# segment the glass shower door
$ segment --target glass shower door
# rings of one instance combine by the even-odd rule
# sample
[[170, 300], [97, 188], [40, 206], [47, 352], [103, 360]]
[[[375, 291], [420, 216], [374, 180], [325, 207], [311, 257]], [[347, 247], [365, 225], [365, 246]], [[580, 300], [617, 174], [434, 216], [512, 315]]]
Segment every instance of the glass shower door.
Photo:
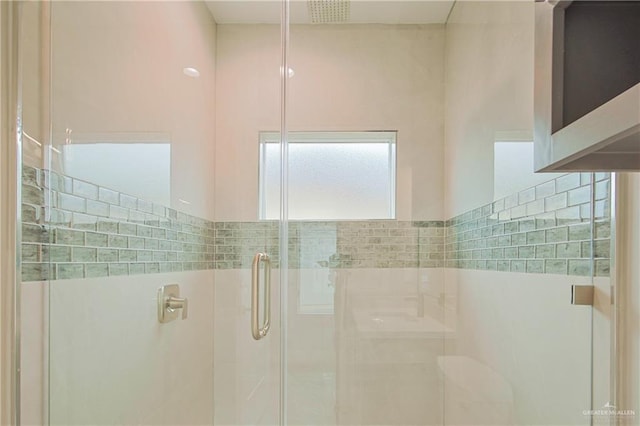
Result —
[[442, 215], [440, 175], [442, 167], [439, 127], [443, 115], [433, 106], [442, 102], [442, 63], [436, 58], [441, 49], [443, 27], [436, 25], [389, 25], [403, 10], [424, 7], [428, 2], [310, 2], [305, 11], [296, 3], [299, 21], [291, 27], [289, 121], [289, 269], [287, 341], [287, 390], [289, 397], [287, 413], [290, 425], [443, 425], [443, 389], [438, 361], [444, 355], [445, 345], [455, 341], [455, 327], [446, 322], [455, 302], [446, 294], [444, 266], [445, 224]]
[[[243, 17], [252, 7], [243, 2], [213, 2], [209, 6], [219, 21], [216, 34], [216, 128], [215, 171], [216, 251], [214, 326], [214, 425], [277, 425], [284, 421], [281, 413], [283, 373], [281, 366], [284, 355], [281, 344], [283, 338], [281, 301], [286, 260], [281, 257], [287, 246], [281, 236], [287, 228], [281, 220], [281, 197], [280, 134], [282, 114], [281, 73], [282, 50], [281, 46], [280, 1], [269, 1], [260, 3], [259, 10], [264, 13], [257, 21], [252, 19], [219, 23], [230, 10]], [[262, 162], [261, 137], [263, 133], [279, 134], [275, 143], [276, 161], [267, 165]], [[272, 202], [268, 213], [263, 207], [267, 191]], [[279, 185], [263, 186], [266, 176]], [[271, 271], [270, 286], [266, 285], [268, 278], [266, 269], [270, 263]], [[268, 332], [261, 331], [268, 319], [271, 323]], [[263, 314], [268, 311], [267, 301], [270, 305], [270, 317]]]
[[[387, 425], [418, 424], [430, 425], [515, 424], [567, 425], [606, 421], [588, 413], [606, 407], [608, 394], [609, 258], [609, 176], [605, 173], [576, 173], [560, 176], [532, 172], [534, 5], [526, 2], [336, 1], [291, 3], [295, 24], [291, 26], [289, 116], [289, 272], [287, 339], [288, 417], [290, 424]], [[571, 285], [596, 285], [594, 306], [571, 305]], [[372, 141], [386, 132], [396, 135], [384, 161], [373, 161], [380, 144]], [[393, 195], [389, 208], [381, 210], [379, 200], [388, 200], [388, 189]]]
[[[500, 168], [515, 164], [514, 156], [497, 156], [498, 144], [515, 137], [523, 148], [530, 122], [532, 35], [531, 4], [519, 2], [330, 2], [292, 2], [292, 44], [286, 73], [281, 63], [280, 1], [259, 2], [265, 7], [247, 18], [245, 2], [43, 2], [24, 5], [23, 323], [31, 327], [23, 336], [23, 373], [23, 408], [35, 424], [311, 424], [315, 425], [486, 424], [589, 424], [588, 411], [608, 403], [603, 365], [607, 364], [610, 210], [609, 176], [605, 174], [574, 174], [540, 179], [522, 186], [496, 189], [493, 183], [521, 184], [526, 165], [517, 166], [515, 179], [500, 178]], [[289, 85], [289, 163], [280, 169], [281, 77], [285, 74]], [[596, 283], [596, 308], [569, 305], [569, 285]], [[159, 288], [176, 283], [180, 292], [159, 298]], [[267, 299], [271, 309], [269, 332], [262, 332]], [[290, 198], [287, 216], [280, 209], [284, 190]], [[271, 261], [270, 292], [266, 285], [266, 258]], [[289, 188], [278, 186], [287, 172]], [[159, 310], [174, 320], [162, 323]]]
[[[24, 318], [29, 327], [23, 342], [24, 370], [30, 373], [23, 386], [25, 422], [62, 425], [83, 424], [278, 424], [280, 403], [279, 221], [259, 221], [256, 210], [242, 204], [251, 197], [233, 183], [246, 180], [245, 169], [224, 167], [235, 162], [234, 147], [247, 136], [237, 131], [240, 120], [252, 120], [249, 128], [279, 129], [280, 48], [269, 54], [251, 53], [260, 64], [274, 64], [271, 76], [250, 86], [249, 95], [264, 88], [268, 98], [261, 104], [270, 111], [268, 121], [247, 116], [226, 89], [239, 86], [215, 83], [239, 75], [229, 72], [239, 50], [237, 35], [249, 28], [220, 24], [220, 12], [202, 2], [48, 2], [25, 4], [23, 17], [25, 141], [23, 292]], [[267, 335], [256, 342], [251, 330], [251, 266], [256, 252], [268, 253], [271, 259], [271, 292], [264, 287], [264, 262], [259, 263], [259, 327], [267, 298], [271, 303], [271, 325]], [[255, 160], [241, 158], [257, 174], [258, 138], [255, 131]], [[280, 25], [269, 26], [269, 35], [279, 47]]]
[[49, 232], [49, 244], [43, 248], [49, 268], [49, 424], [210, 424], [213, 420], [213, 328], [215, 228], [212, 193], [206, 189], [214, 177], [207, 159], [213, 157], [214, 123], [209, 119], [214, 115], [215, 25], [203, 3], [80, 2], [51, 2], [50, 7], [50, 100], [51, 140], [45, 155], [45, 178]]

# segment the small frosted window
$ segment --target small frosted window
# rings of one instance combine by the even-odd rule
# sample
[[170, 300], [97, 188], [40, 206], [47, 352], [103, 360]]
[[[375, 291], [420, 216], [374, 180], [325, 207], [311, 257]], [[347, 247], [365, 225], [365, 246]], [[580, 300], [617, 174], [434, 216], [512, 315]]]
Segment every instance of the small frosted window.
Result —
[[[296, 220], [387, 219], [395, 219], [395, 132], [290, 132], [289, 136], [289, 218]], [[260, 218], [265, 219], [279, 219], [280, 157], [279, 133], [260, 133]]]
[[494, 144], [494, 200], [500, 199], [523, 190], [548, 181], [562, 175], [561, 173], [534, 173], [534, 151], [533, 142], [523, 141], [496, 141]]
[[170, 193], [171, 167], [171, 146], [170, 142], [162, 143], [137, 143], [133, 141], [103, 142], [91, 142], [83, 143], [81, 138], [74, 144], [68, 144], [62, 145], [63, 171], [67, 175], [111, 189], [142, 198], [163, 205], [170, 205], [171, 201]]

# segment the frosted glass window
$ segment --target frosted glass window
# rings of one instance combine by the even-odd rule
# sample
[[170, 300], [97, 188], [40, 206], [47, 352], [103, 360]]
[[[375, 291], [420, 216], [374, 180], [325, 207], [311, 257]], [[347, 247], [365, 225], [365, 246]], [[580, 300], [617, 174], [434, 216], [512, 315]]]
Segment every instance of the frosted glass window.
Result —
[[[396, 132], [291, 132], [289, 136], [289, 218], [296, 220], [387, 219], [395, 219], [395, 181], [396, 171], [395, 150]], [[265, 219], [279, 219], [280, 161], [279, 133], [261, 133], [260, 178], [260, 218]]]
[[62, 146], [64, 173], [70, 176], [98, 185], [163, 205], [170, 205], [171, 155], [171, 143], [118, 143], [101, 142], [99, 143], [77, 143]]

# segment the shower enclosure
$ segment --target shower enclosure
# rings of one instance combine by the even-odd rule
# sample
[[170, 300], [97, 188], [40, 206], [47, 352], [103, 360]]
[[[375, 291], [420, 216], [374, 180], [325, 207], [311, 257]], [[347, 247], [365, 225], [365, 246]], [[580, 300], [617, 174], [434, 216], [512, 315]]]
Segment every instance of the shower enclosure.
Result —
[[[21, 424], [322, 425], [592, 424], [592, 413], [609, 402], [609, 336], [610, 178], [609, 173], [533, 174], [532, 169], [533, 5], [526, 2], [402, 1], [213, 1], [201, 2], [26, 2], [21, 4], [22, 175], [21, 338]], [[571, 285], [595, 287], [593, 306], [571, 305]]]

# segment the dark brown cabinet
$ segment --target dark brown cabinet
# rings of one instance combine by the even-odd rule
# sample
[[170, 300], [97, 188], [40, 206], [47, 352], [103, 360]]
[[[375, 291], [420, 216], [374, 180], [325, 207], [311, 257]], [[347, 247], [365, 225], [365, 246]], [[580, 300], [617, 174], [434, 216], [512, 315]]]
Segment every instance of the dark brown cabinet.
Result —
[[594, 1], [590, 0], [560, 1], [547, 0], [536, 3], [535, 66], [535, 119], [534, 123], [535, 145], [535, 166], [537, 171], [640, 170], [640, 1]]

